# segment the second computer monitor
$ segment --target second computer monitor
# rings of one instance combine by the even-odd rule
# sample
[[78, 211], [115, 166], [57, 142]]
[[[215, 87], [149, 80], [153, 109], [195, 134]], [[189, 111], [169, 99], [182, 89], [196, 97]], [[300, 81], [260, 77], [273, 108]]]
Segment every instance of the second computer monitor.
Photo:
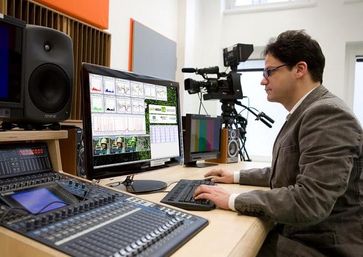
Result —
[[213, 163], [209, 163], [203, 162], [197, 163], [200, 161], [211, 159], [217, 159], [219, 155], [220, 151], [220, 135], [222, 123], [221, 117], [212, 117], [203, 115], [191, 114], [187, 114], [183, 119], [183, 130], [184, 152], [184, 162], [185, 166], [198, 167], [203, 167], [207, 166], [216, 165]]

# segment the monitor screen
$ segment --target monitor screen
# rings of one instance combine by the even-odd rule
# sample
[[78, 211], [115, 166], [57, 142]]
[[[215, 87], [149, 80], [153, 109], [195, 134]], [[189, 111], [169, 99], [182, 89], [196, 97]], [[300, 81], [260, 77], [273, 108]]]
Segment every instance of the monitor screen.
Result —
[[166, 163], [179, 161], [181, 154], [181, 126], [179, 104], [179, 88], [176, 82], [136, 74], [124, 71], [115, 70], [105, 67], [89, 64], [83, 64], [83, 74], [82, 79], [83, 87], [83, 125], [85, 140], [85, 161], [87, 173], [87, 177], [92, 178], [112, 176], [138, 172], [142, 168], [147, 168], [154, 165], [162, 165]]
[[7, 107], [12, 106], [8, 104], [20, 104], [21, 100], [21, 85], [22, 55], [22, 39], [25, 26], [24, 24], [10, 17], [5, 16], [4, 19], [0, 19], [0, 91], [0, 107]]
[[202, 115], [191, 114], [187, 114], [183, 119], [184, 143], [184, 163], [186, 166], [206, 166], [206, 164], [199, 164], [197, 165], [197, 161], [218, 158], [220, 150], [220, 135], [222, 123], [221, 117], [213, 117]]
[[35, 188], [28, 190], [18, 191], [10, 195], [10, 198], [16, 202], [25, 209], [29, 212], [33, 214], [37, 214], [46, 212], [63, 207], [68, 204], [62, 199], [54, 192], [48, 188], [44, 187], [42, 188]]

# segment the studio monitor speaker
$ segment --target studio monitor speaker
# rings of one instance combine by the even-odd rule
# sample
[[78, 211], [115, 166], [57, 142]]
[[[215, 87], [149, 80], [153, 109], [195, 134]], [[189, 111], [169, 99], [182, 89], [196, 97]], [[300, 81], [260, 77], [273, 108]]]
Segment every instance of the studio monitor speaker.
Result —
[[62, 121], [68, 118], [70, 114], [72, 93], [73, 75], [73, 51], [71, 38], [65, 34], [56, 30], [44, 27], [32, 25], [26, 25], [23, 41], [23, 63], [22, 67], [24, 76], [23, 81], [23, 117], [20, 119], [25, 122], [42, 123], [50, 123]]
[[240, 146], [239, 141], [239, 131], [240, 130], [236, 129], [222, 128], [221, 138], [220, 151], [220, 155], [218, 159], [208, 160], [208, 161], [220, 163], [234, 163], [238, 162], [239, 150]]

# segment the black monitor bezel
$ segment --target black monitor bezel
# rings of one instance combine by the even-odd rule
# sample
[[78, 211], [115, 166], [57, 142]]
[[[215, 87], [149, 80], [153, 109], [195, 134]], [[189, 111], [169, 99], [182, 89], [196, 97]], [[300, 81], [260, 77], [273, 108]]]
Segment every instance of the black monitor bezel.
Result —
[[[83, 114], [83, 121], [84, 153], [84, 164], [86, 172], [86, 177], [90, 179], [95, 179], [132, 174], [155, 168], [154, 166], [159, 167], [165, 165], [179, 164], [182, 158], [183, 153], [182, 150], [182, 136], [180, 95], [178, 82], [142, 75], [127, 71], [113, 69], [108, 67], [87, 63], [82, 63], [81, 75], [82, 83], [82, 98], [83, 102], [82, 106]], [[179, 154], [174, 156], [158, 159], [142, 160], [130, 163], [119, 163], [100, 168], [94, 167], [93, 162], [92, 139], [91, 118], [90, 105], [91, 103], [89, 91], [89, 74], [94, 74], [113, 77], [141, 82], [175, 87], [177, 99], [177, 112], [179, 139]], [[163, 159], [170, 159], [169, 161], [163, 162]], [[151, 163], [155, 160], [156, 164]], [[162, 162], [158, 163], [160, 159]]]
[[[23, 90], [24, 78], [22, 70], [25, 68], [23, 67], [24, 61], [24, 54], [25, 44], [24, 40], [26, 31], [25, 32], [26, 23], [23, 21], [10, 16], [4, 15], [4, 17], [0, 19], [0, 23], [2, 23], [6, 26], [13, 27], [19, 31], [21, 37], [19, 41], [21, 41], [16, 43], [20, 44], [20, 66], [20, 70], [15, 71], [19, 74], [19, 84], [20, 82], [19, 89], [19, 99], [1, 99], [0, 97], [0, 109], [5, 108], [17, 108], [21, 109], [23, 106], [23, 94], [24, 94]], [[6, 118], [8, 117], [3, 117]]]
[[[222, 122], [222, 118], [221, 116], [213, 117], [205, 115], [195, 114], [186, 114], [183, 118], [183, 136], [184, 158], [184, 164], [187, 166], [193, 164], [194, 164], [198, 161], [206, 160], [211, 159], [216, 159], [220, 156], [221, 138]], [[213, 119], [217, 121], [219, 121], [220, 125], [219, 142], [219, 147], [218, 151], [213, 151], [193, 153], [191, 151], [191, 123], [192, 119]]]

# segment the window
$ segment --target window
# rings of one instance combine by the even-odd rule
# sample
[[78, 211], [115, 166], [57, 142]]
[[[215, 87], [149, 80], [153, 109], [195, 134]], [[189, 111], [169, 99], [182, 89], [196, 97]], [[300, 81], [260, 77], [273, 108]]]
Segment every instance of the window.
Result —
[[272, 128], [268, 128], [266, 125], [259, 121], [256, 121], [256, 117], [252, 114], [240, 107], [236, 107], [238, 113], [247, 119], [246, 136], [246, 150], [248, 154], [253, 161], [271, 161], [271, 157], [273, 144], [277, 135], [286, 119], [288, 113], [284, 107], [281, 104], [267, 101], [266, 93], [263, 86], [259, 85], [263, 77], [262, 73], [264, 66], [264, 60], [248, 60], [239, 64], [238, 68], [241, 72], [241, 82], [243, 94], [245, 97], [242, 101], [243, 104], [251, 108], [256, 108], [259, 112], [263, 112], [275, 121], [272, 125]]
[[225, 0], [225, 13], [232, 13], [249, 12], [264, 11], [284, 9], [294, 8], [298, 8], [314, 6], [317, 0]]

